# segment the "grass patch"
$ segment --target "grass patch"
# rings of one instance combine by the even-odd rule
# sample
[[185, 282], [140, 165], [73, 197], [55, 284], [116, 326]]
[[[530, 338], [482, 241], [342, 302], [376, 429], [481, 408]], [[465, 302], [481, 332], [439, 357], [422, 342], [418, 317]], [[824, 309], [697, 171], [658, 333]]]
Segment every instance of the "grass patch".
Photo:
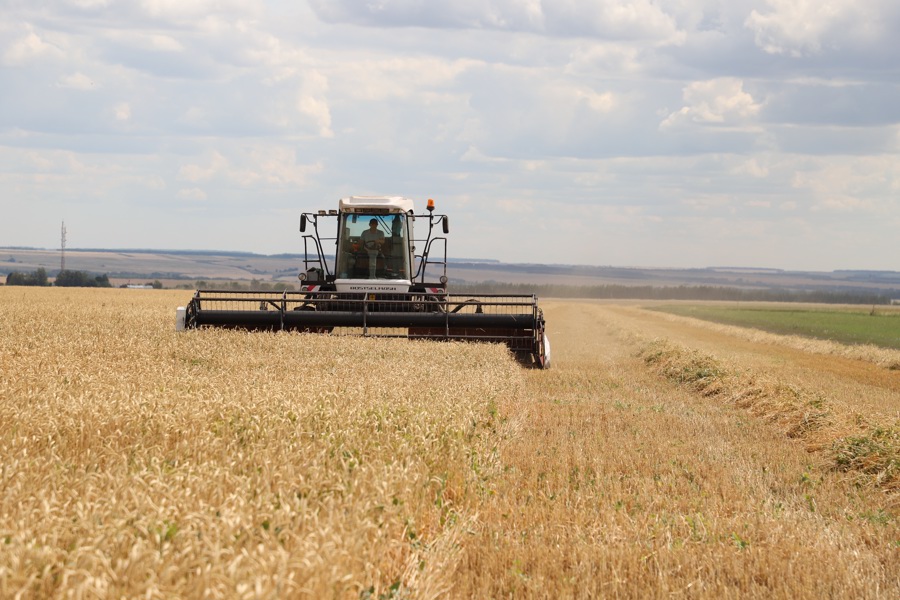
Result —
[[811, 338], [828, 340], [844, 344], [869, 344], [885, 348], [900, 349], [900, 312], [883, 313], [873, 312], [868, 309], [857, 310], [739, 307], [688, 305], [667, 305], [651, 309], [659, 311], [729, 325], [752, 328], [783, 335], [794, 335]]

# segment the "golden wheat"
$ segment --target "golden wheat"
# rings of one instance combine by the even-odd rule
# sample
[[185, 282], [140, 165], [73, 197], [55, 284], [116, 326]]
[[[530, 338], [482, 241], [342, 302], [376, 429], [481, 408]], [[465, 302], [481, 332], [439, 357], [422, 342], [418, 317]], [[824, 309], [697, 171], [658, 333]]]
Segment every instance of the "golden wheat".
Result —
[[[659, 325], [637, 310], [599, 303], [544, 302], [554, 346], [553, 371], [522, 370], [500, 346], [210, 330], [174, 332], [174, 307], [187, 301], [185, 292], [0, 288], [0, 598], [271, 598], [670, 597], [888, 598], [900, 595], [897, 523], [891, 493], [847, 475], [871, 467], [851, 442], [844, 449], [846, 471], [835, 467], [834, 456], [789, 437], [786, 424], [744, 404], [661, 378], [636, 353]], [[723, 335], [715, 340], [727, 358], [703, 354], [704, 365], [727, 365], [730, 398], [760, 401], [765, 395], [740, 389], [747, 341]], [[697, 329], [669, 328], [670, 345], [693, 357]], [[865, 418], [876, 422], [898, 396], [889, 389]], [[786, 368], [771, 383], [772, 390], [801, 389]], [[850, 398], [827, 395], [829, 413], [843, 415]], [[815, 389], [800, 403], [818, 402]]]
[[174, 332], [173, 309], [180, 295], [52, 290], [23, 292], [21, 302], [11, 303], [20, 290], [7, 290], [0, 322], [3, 379], [0, 385], [0, 596], [84, 595], [166, 597], [183, 594], [196, 597], [357, 596], [370, 590], [376, 597], [395, 585], [426, 598], [447, 590], [457, 555], [453, 541], [468, 527], [483, 478], [498, 468], [496, 446], [503, 433], [494, 408], [499, 396], [519, 393], [518, 369], [497, 346], [405, 343], [399, 341], [217, 331]]

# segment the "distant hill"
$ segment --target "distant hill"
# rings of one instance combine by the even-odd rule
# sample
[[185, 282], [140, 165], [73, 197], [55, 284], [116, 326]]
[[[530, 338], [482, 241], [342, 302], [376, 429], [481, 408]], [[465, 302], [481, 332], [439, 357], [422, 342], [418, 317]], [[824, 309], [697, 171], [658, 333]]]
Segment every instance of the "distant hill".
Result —
[[[491, 282], [540, 286], [590, 286], [607, 285], [646, 286], [721, 286], [748, 289], [776, 289], [806, 291], [827, 291], [878, 294], [900, 299], [900, 271], [840, 270], [827, 272], [786, 271], [772, 268], [712, 267], [684, 269], [542, 264], [511, 264], [489, 259], [449, 259], [448, 272], [451, 283]], [[258, 281], [295, 283], [303, 265], [303, 256], [298, 254], [263, 255], [246, 252], [221, 251], [79, 248], [66, 250], [66, 268], [109, 275], [110, 280], [120, 284], [132, 281], [161, 280], [170, 285], [177, 282], [212, 281]], [[43, 266], [52, 278], [60, 268], [60, 251], [54, 250], [13, 247], [0, 247], [0, 281], [11, 271], [31, 271]]]

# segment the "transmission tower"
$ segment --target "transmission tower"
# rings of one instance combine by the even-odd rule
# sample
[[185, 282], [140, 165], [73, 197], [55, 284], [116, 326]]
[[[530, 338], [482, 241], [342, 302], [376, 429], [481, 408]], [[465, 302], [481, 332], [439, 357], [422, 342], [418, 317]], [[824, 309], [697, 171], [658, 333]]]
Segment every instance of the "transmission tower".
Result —
[[66, 237], [66, 228], [63, 220], [61, 227], [61, 265], [60, 270], [63, 271], [65, 270], [65, 259]]

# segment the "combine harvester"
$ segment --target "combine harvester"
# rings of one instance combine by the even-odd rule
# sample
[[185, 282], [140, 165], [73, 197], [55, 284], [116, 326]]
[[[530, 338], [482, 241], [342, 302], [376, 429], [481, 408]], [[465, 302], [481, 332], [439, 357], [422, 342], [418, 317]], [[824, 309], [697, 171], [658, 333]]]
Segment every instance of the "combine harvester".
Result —
[[[178, 309], [177, 328], [216, 327], [274, 331], [283, 330], [339, 335], [355, 335], [434, 340], [457, 340], [504, 343], [523, 363], [546, 369], [550, 366], [550, 349], [543, 314], [534, 295], [456, 295], [447, 293], [447, 251], [448, 217], [434, 213], [434, 201], [428, 199], [427, 214], [415, 214], [412, 200], [400, 197], [355, 196], [339, 200], [338, 209], [301, 214], [300, 230], [304, 241], [304, 270], [300, 275], [301, 291], [272, 292], [217, 290], [198, 290], [188, 305]], [[335, 219], [334, 237], [325, 237], [325, 222]], [[327, 260], [325, 248], [333, 241], [335, 252], [334, 262]], [[416, 238], [413, 228], [427, 228], [427, 236]]]

